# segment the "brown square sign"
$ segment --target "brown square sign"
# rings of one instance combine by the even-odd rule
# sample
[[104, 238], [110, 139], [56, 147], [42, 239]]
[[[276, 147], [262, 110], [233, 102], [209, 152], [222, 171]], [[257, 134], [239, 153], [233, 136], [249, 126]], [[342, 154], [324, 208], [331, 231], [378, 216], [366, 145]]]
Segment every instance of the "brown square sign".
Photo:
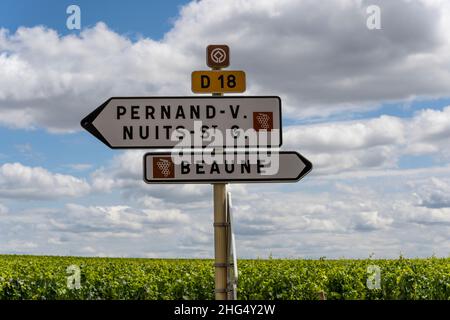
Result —
[[271, 131], [273, 128], [273, 112], [253, 112], [253, 128], [257, 131], [264, 130]]
[[174, 170], [174, 164], [171, 158], [172, 157], [154, 157], [153, 160], [153, 178], [173, 178], [175, 177]]
[[212, 68], [223, 68], [228, 67], [230, 63], [229, 48], [227, 45], [208, 45], [207, 48], [207, 65]]

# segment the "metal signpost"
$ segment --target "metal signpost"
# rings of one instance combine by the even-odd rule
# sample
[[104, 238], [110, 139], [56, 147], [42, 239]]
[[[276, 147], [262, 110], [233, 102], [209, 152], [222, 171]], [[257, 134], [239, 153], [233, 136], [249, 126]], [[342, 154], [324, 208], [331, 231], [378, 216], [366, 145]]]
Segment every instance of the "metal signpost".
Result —
[[[215, 268], [215, 296], [216, 300], [227, 300], [228, 296], [228, 271], [230, 267], [227, 254], [228, 254], [228, 239], [227, 234], [229, 223], [227, 219], [227, 192], [226, 183], [215, 183], [213, 185], [214, 229], [214, 242], [215, 260], [214, 264]], [[228, 67], [230, 62], [229, 47], [225, 45], [209, 45], [207, 48], [207, 65], [214, 70], [219, 70], [223, 67]], [[212, 93], [213, 96], [221, 96], [224, 94], [220, 92]], [[281, 115], [281, 99], [280, 101], [280, 117]], [[223, 149], [216, 150], [220, 154]], [[281, 127], [281, 117], [280, 119], [280, 129]]]
[[228, 300], [237, 300], [238, 271], [237, 262], [237, 253], [236, 249], [234, 232], [233, 227], [233, 216], [232, 207], [231, 194], [229, 191], [227, 194], [227, 219], [229, 223], [228, 226], [228, 232], [227, 236], [228, 244], [228, 254], [227, 252], [229, 266], [228, 273]]
[[[279, 151], [275, 148], [282, 146], [281, 99], [276, 96], [231, 96], [223, 97], [223, 93], [244, 92], [246, 88], [246, 80], [244, 71], [221, 71], [230, 65], [230, 51], [227, 45], [208, 45], [207, 50], [207, 64], [212, 70], [192, 72], [191, 85], [193, 93], [212, 93], [212, 96], [167, 97], [116, 97], [110, 98], [81, 121], [81, 126], [111, 148], [173, 149], [170, 151], [145, 153], [143, 161], [145, 183], [209, 183], [213, 185], [215, 268], [215, 299], [220, 300], [228, 300], [237, 299], [237, 279], [238, 275], [235, 243], [232, 225], [232, 215], [231, 196], [226, 187], [228, 183], [297, 182], [313, 168], [311, 162], [295, 151]], [[252, 147], [259, 148], [255, 151], [240, 152], [235, 149]], [[204, 149], [200, 152], [193, 152], [192, 147]]]

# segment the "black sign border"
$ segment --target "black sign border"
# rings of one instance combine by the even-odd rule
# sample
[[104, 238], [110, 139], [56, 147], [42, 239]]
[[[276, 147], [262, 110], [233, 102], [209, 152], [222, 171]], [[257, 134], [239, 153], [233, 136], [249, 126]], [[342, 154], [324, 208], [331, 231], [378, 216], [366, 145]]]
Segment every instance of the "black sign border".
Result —
[[[175, 149], [175, 146], [128, 146], [122, 147], [112, 146], [98, 130], [93, 124], [94, 121], [97, 117], [109, 103], [112, 99], [221, 99], [236, 98], [240, 99], [259, 98], [275, 98], [278, 100], [279, 110], [279, 134], [280, 138], [278, 147], [282, 146], [282, 105], [281, 98], [278, 96], [238, 96], [235, 95], [231, 96], [167, 96], [145, 97], [144, 96], [138, 97], [134, 96], [126, 97], [112, 97], [107, 100], [79, 122], [82, 127], [110, 148], [113, 149]], [[249, 146], [238, 146], [238, 148], [258, 148], [262, 146], [254, 145]], [[222, 148], [237, 148], [234, 147], [223, 145]], [[185, 149], [192, 149], [194, 146], [182, 148]], [[202, 148], [211, 148], [211, 146], [202, 146]], [[267, 148], [278, 146], [263, 146]], [[200, 146], [195, 146], [195, 148], [200, 148]], [[218, 145], [216, 148], [220, 148]]]
[[[160, 180], [156, 181], [147, 179], [147, 173], [146, 158], [149, 156], [171, 156], [172, 152], [151, 152], [144, 154], [143, 159], [143, 179], [145, 183], [150, 184], [203, 184], [226, 183], [263, 183], [267, 182], [272, 183], [295, 182], [299, 181], [312, 170], [313, 166], [311, 162], [296, 151], [264, 151], [264, 153], [269, 152], [273, 153], [286, 154], [296, 154], [299, 159], [305, 164], [305, 167], [299, 174], [296, 178], [286, 178], [248, 179], [228, 179], [196, 180], [191, 180], [187, 179], [167, 181]], [[251, 154], [257, 154], [261, 152], [255, 151], [246, 151], [242, 152], [238, 151], [233, 151], [231, 152], [224, 152], [225, 154], [229, 153], [236, 154], [240, 153]], [[190, 154], [200, 154], [203, 152], [197, 151], [193, 152], [187, 150], [183, 151]]]

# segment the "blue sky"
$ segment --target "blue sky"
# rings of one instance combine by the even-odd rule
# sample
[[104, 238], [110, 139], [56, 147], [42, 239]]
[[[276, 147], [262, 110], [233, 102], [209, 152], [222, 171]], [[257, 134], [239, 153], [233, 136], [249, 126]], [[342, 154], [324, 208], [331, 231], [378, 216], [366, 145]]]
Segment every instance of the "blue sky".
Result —
[[2, 26], [14, 32], [18, 27], [33, 27], [37, 25], [42, 25], [55, 30], [64, 35], [77, 32], [66, 28], [66, 20], [68, 15], [65, 14], [68, 6], [73, 5], [78, 5], [82, 10], [82, 27], [92, 27], [99, 21], [103, 21], [113, 30], [121, 34], [124, 34], [132, 38], [136, 38], [142, 36], [156, 39], [160, 39], [171, 26], [177, 15], [180, 7], [189, 1], [176, 1], [172, 0], [164, 1], [156, 1], [134, 0], [128, 5], [124, 5], [119, 1], [109, 1], [105, 0], [89, 1], [43, 0], [38, 1], [26, 0], [5, 0], [0, 3], [0, 19]]
[[[25, 0], [14, 1], [5, 0], [0, 3], [0, 27], [14, 32], [21, 27], [34, 27], [40, 25], [56, 30], [60, 35], [79, 34], [79, 30], [69, 30], [66, 26], [66, 21], [69, 14], [65, 14], [67, 7], [74, 4], [82, 8], [82, 28], [90, 28], [100, 21], [105, 22], [111, 29], [132, 39], [137, 39], [141, 37], [148, 37], [159, 40], [171, 27], [179, 12], [180, 7], [189, 1], [155, 1], [133, 0], [131, 5], [124, 5], [117, 1], [70, 1], [48, 0], [37, 1]], [[39, 128], [35, 130], [10, 130], [6, 128], [0, 128], [1, 135], [9, 138], [0, 140], [0, 148], [2, 156], [2, 161], [17, 161], [32, 166], [41, 166], [49, 169], [58, 168], [59, 172], [80, 175], [80, 173], [70, 169], [66, 164], [83, 163], [103, 163], [113, 155], [114, 151], [98, 147], [98, 141], [94, 140], [84, 132], [68, 135], [52, 135]], [[31, 150], [23, 150], [20, 146], [30, 146]]]
[[[208, 43], [228, 43], [231, 48], [232, 65], [247, 72], [247, 95], [279, 95], [283, 100], [284, 150], [297, 150], [313, 162], [314, 171], [298, 184], [230, 185], [236, 209], [238, 249], [243, 257], [269, 256], [284, 257], [368, 257], [373, 251], [378, 257], [448, 255], [450, 246], [450, 148], [450, 41], [447, 36], [449, 6], [444, 2], [439, 6], [426, 0], [419, 0], [415, 7], [407, 1], [378, 1], [381, 8], [381, 30], [367, 30], [366, 1], [343, 6], [340, 0], [310, 4], [300, 0], [277, 3], [249, 1], [244, 5], [238, 1], [131, 1], [125, 4], [117, 1], [6, 1], [0, 3], [0, 78], [0, 253], [60, 254], [157, 257], [212, 257], [211, 190], [209, 185], [146, 186], [142, 181], [141, 162], [143, 152], [111, 150], [80, 127], [79, 121], [111, 96], [191, 95], [189, 79], [191, 70], [206, 69], [204, 51]], [[68, 30], [66, 9], [71, 3], [81, 7], [81, 30]]]

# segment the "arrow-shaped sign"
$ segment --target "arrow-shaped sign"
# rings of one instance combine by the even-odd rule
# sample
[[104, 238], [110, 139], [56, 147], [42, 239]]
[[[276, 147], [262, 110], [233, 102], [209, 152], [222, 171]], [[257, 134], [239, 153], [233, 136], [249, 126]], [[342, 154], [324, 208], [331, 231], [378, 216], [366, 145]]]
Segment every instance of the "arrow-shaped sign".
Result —
[[297, 182], [311, 170], [312, 166], [311, 162], [298, 153], [291, 151], [285, 151], [275, 152], [262, 153], [240, 152], [222, 154], [206, 153], [173, 153], [169, 152], [159, 153], [148, 153], [144, 155], [144, 182], [149, 183], [230, 183], [285, 182]]
[[281, 147], [281, 99], [275, 96], [261, 97], [248, 96], [204, 97], [115, 97], [108, 100], [81, 121], [81, 126], [111, 148], [152, 148], [223, 147]]

